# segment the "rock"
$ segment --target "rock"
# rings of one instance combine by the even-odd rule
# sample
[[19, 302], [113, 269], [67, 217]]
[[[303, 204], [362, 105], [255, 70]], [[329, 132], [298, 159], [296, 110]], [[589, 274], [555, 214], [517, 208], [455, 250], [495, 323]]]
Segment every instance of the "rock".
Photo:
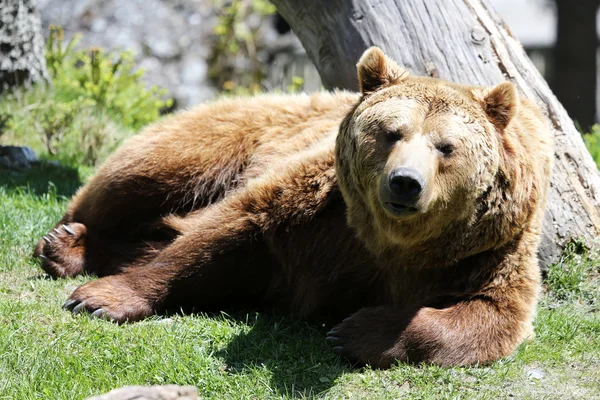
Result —
[[101, 33], [105, 31], [107, 27], [108, 24], [106, 20], [102, 18], [98, 18], [93, 20], [90, 28], [92, 32], [97, 33]]
[[399, 392], [404, 393], [409, 393], [411, 388], [410, 383], [407, 381], [406, 381], [400, 386], [399, 387]]
[[180, 65], [179, 73], [181, 81], [185, 83], [194, 85], [206, 80], [207, 78], [208, 67], [206, 62], [203, 58], [193, 55], [188, 55], [184, 57]]
[[195, 387], [187, 386], [166, 385], [162, 386], [128, 386], [113, 390], [103, 395], [88, 398], [87, 400], [172, 400], [196, 400], [200, 399], [197, 389]]
[[30, 147], [8, 146], [0, 146], [0, 167], [12, 169], [23, 169], [30, 168], [32, 164], [37, 163], [39, 160], [34, 151]]
[[538, 380], [542, 379], [545, 375], [545, 372], [542, 370], [534, 368], [527, 370], [527, 377], [532, 380]]

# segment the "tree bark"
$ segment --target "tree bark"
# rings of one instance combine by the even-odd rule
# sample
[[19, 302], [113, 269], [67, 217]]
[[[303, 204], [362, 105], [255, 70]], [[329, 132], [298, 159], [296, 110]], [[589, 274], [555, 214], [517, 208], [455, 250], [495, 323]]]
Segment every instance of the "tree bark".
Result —
[[299, 38], [317, 68], [326, 87], [357, 90], [356, 62], [366, 48], [375, 44], [414, 74], [431, 76], [462, 83], [490, 86], [509, 79], [518, 87], [522, 95], [536, 102], [548, 118], [554, 133], [556, 142], [555, 163], [544, 224], [544, 231], [539, 255], [542, 266], [555, 261], [564, 247], [572, 240], [581, 239], [590, 244], [600, 232], [600, 175], [575, 126], [542, 77], [527, 56], [520, 44], [485, 0], [272, 0]]
[[0, 93], [7, 88], [23, 84], [28, 85], [35, 82], [48, 80], [44, 50], [44, 42], [41, 30], [41, 21], [35, 0], [0, 0]]
[[584, 131], [589, 131], [589, 128], [596, 122], [596, 83], [597, 77], [596, 60], [598, 43], [596, 29], [596, 14], [599, 4], [599, 0], [555, 0], [557, 12], [557, 38], [553, 53], [554, 74], [552, 88], [572, 119], [576, 121]]

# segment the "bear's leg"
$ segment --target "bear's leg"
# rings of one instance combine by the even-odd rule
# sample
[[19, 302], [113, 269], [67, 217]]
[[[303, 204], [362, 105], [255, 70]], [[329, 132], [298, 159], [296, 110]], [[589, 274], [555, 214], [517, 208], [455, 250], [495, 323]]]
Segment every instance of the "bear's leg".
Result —
[[[138, 260], [132, 254], [142, 253], [147, 260], [145, 249], [152, 253], [155, 249], [143, 243], [157, 241], [162, 248], [167, 240], [162, 237], [155, 241], [155, 229], [163, 216], [173, 213], [183, 215], [218, 201], [229, 191], [242, 184], [240, 179], [258, 142], [250, 137], [243, 141], [234, 135], [222, 136], [217, 129], [187, 138], [175, 125], [160, 134], [147, 133], [135, 136], [122, 146], [72, 199], [64, 216], [58, 224], [38, 242], [33, 256], [39, 257], [43, 269], [54, 277], [74, 276], [84, 272], [103, 276], [120, 272], [122, 265]], [[63, 225], [67, 226], [74, 234], [64, 229]]]
[[[224, 168], [217, 174], [210, 172], [189, 176], [182, 172], [167, 182], [161, 181], [161, 170], [154, 171], [157, 176], [147, 176], [150, 172], [139, 172], [133, 167], [127, 170], [114, 160], [106, 165], [72, 200], [66, 213], [50, 232], [38, 241], [33, 256], [40, 259], [41, 268], [53, 277], [71, 277], [84, 273], [102, 276], [119, 273], [125, 266], [147, 261], [174, 238], [175, 234], [162, 224], [163, 216], [172, 213], [186, 214], [196, 208], [204, 207], [211, 201], [223, 195], [224, 188], [217, 188], [217, 182], [227, 187], [235, 178], [235, 167]], [[203, 182], [202, 187], [216, 187], [201, 194], [185, 187], [187, 182], [193, 184], [194, 180]], [[140, 160], [138, 167], [142, 169], [146, 161]], [[240, 160], [231, 160], [234, 165], [240, 164]]]
[[338, 354], [352, 362], [386, 368], [396, 361], [423, 362], [445, 366], [483, 364], [488, 363], [511, 354], [523, 340], [533, 335], [532, 323], [540, 281], [536, 257], [530, 256], [528, 260], [520, 257], [508, 257], [505, 262], [518, 260], [521, 264], [511, 268], [500, 267], [494, 281], [478, 293], [465, 294], [465, 299], [438, 308], [428, 307], [405, 310], [390, 306], [384, 306], [361, 309], [330, 331], [327, 338]]
[[[151, 187], [138, 190], [133, 194], [114, 186], [111, 181], [98, 179], [100, 183], [93, 182], [84, 188], [72, 201], [67, 212], [55, 226], [39, 240], [32, 255], [40, 260], [40, 264], [43, 270], [53, 277], [72, 277], [85, 273], [103, 276], [118, 273], [127, 265], [138, 264], [142, 261], [148, 261], [151, 256], [164, 247], [173, 239], [176, 233], [162, 224], [163, 216], [173, 211], [165, 201], [168, 196], [159, 190]], [[184, 196], [174, 191], [169, 195], [172, 202]], [[132, 175], [127, 178], [134, 181], [138, 178]], [[184, 209], [182, 213], [189, 211]]]
[[271, 274], [272, 260], [265, 250], [265, 246], [254, 238], [256, 231], [245, 223], [244, 218], [228, 221], [219, 218], [199, 228], [198, 232], [185, 233], [158, 254], [154, 260], [140, 268], [127, 268], [124, 272], [94, 280], [78, 288], [70, 297], [65, 307], [76, 313], [84, 309], [92, 313], [117, 322], [135, 321], [154, 314], [183, 307], [200, 307], [202, 311], [208, 311], [222, 309], [230, 305], [239, 305], [237, 300], [251, 306], [264, 294]]
[[327, 339], [334, 347], [334, 351], [352, 363], [367, 364], [377, 368], [387, 368], [396, 361], [409, 362], [423, 362], [446, 366], [485, 364], [511, 354], [519, 343], [527, 336], [525, 332], [532, 333], [530, 317], [525, 320], [507, 310], [503, 312], [499, 311], [500, 307], [511, 308], [510, 304], [497, 304], [483, 299], [463, 302], [441, 309], [425, 307], [415, 311], [402, 310], [389, 306], [361, 309], [330, 331]]
[[164, 232], [161, 238], [156, 237], [152, 238], [144, 237], [135, 240], [119, 239], [112, 239], [94, 230], [89, 230], [84, 224], [64, 221], [66, 223], [59, 223], [37, 243], [33, 256], [40, 259], [41, 268], [52, 277], [57, 278], [73, 277], [85, 272], [103, 276], [119, 273], [123, 268], [143, 264], [149, 261], [174, 238], [175, 233]]
[[222, 305], [221, 300], [231, 296], [235, 297], [238, 290], [244, 296], [264, 297], [275, 264], [265, 247], [262, 234], [279, 226], [308, 223], [317, 212], [328, 204], [329, 195], [335, 187], [335, 174], [333, 168], [333, 152], [328, 151], [301, 158], [302, 162], [290, 164], [288, 169], [282, 172], [274, 169], [264, 176], [248, 183], [244, 189], [207, 208], [196, 212], [184, 218], [174, 219], [171, 225], [181, 234], [148, 264], [140, 268], [130, 268], [119, 274], [106, 277], [87, 283], [73, 292], [64, 307], [76, 313], [85, 310], [116, 321], [134, 321], [165, 310], [193, 303], [202, 306], [207, 302], [219, 309]]

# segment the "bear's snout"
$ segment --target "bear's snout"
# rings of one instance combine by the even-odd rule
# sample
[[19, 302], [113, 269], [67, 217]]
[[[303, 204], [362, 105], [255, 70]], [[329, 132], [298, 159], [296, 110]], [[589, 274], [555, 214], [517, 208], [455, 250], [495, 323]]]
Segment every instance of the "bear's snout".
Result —
[[383, 204], [386, 209], [395, 216], [402, 216], [415, 213], [419, 210], [418, 203], [425, 188], [426, 182], [422, 174], [417, 169], [406, 167], [401, 167], [392, 170], [388, 175], [383, 177], [383, 181], [380, 187], [380, 197]]

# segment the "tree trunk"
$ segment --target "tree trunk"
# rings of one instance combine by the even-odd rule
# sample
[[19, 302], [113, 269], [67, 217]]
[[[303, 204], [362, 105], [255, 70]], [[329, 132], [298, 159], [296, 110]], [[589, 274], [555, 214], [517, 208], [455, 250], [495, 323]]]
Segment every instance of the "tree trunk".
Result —
[[0, 0], [0, 93], [7, 88], [23, 84], [27, 85], [35, 82], [48, 80], [45, 59], [40, 17], [35, 0]]
[[596, 82], [597, 78], [596, 61], [597, 51], [596, 14], [598, 7], [598, 0], [555, 0], [557, 11], [557, 38], [555, 48], [553, 49], [554, 69], [552, 88], [572, 119], [578, 123], [586, 132], [596, 122]]
[[569, 241], [582, 238], [589, 244], [600, 232], [600, 175], [574, 124], [525, 53], [522, 47], [499, 17], [483, 0], [272, 0], [302, 42], [327, 88], [357, 89], [356, 62], [364, 50], [375, 44], [414, 74], [431, 76], [462, 83], [490, 86], [509, 79], [519, 88], [522, 95], [537, 102], [549, 119], [556, 139], [555, 163], [544, 226], [540, 257], [542, 266], [554, 261]]

